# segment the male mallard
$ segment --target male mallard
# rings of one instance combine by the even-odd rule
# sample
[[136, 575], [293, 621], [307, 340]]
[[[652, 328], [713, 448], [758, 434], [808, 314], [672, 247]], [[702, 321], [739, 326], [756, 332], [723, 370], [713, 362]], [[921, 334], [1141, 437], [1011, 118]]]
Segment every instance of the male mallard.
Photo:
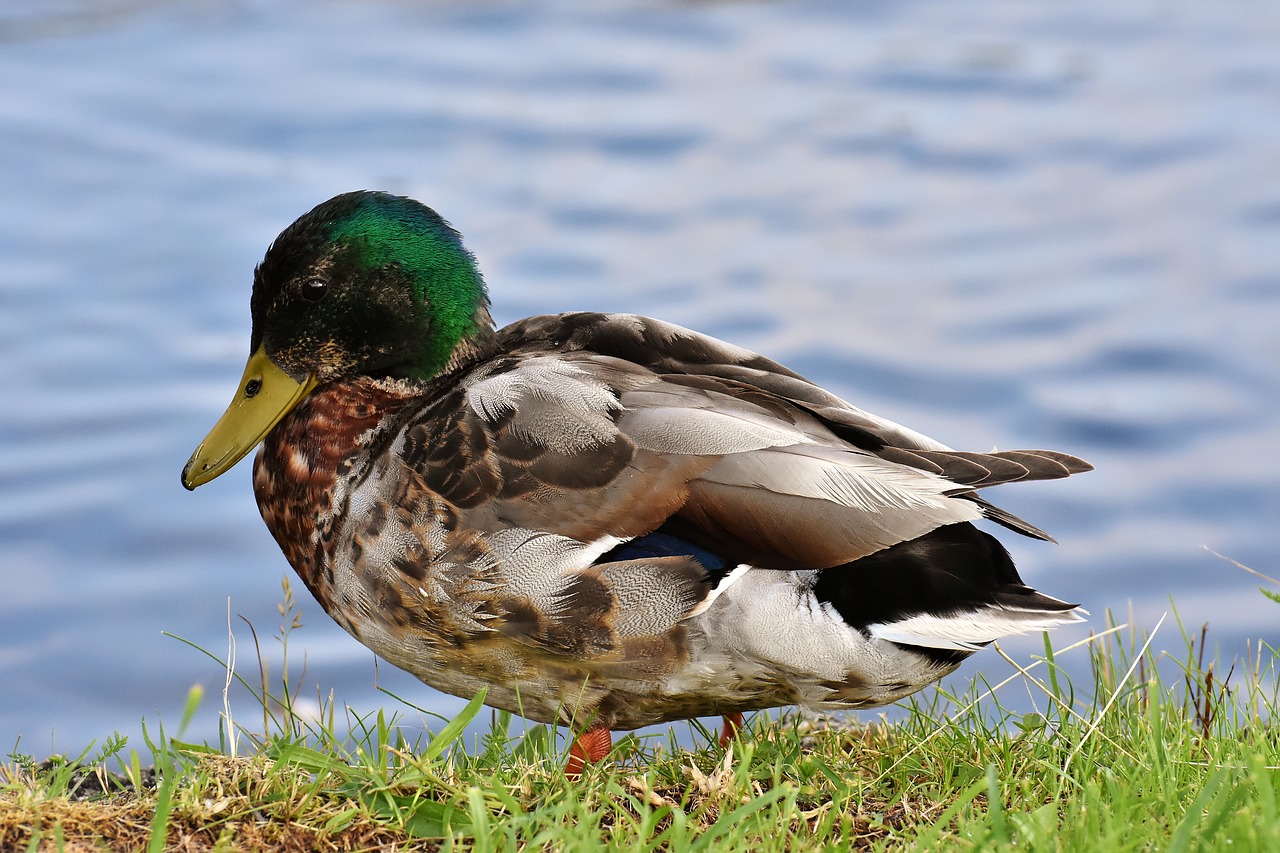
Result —
[[633, 315], [574, 313], [533, 317], [494, 331], [482, 276], [456, 230], [414, 199], [354, 191], [331, 199], [295, 221], [277, 238], [254, 273], [251, 353], [235, 399], [183, 469], [188, 490], [216, 478], [261, 442], [253, 483], [262, 516], [292, 566], [327, 612], [359, 642], [437, 689], [466, 698], [487, 687], [486, 703], [540, 721], [570, 724], [579, 731], [566, 772], [574, 774], [609, 751], [610, 731], [705, 715], [724, 715], [726, 741], [747, 711], [793, 704], [827, 709], [876, 707], [906, 697], [954, 670], [967, 655], [1000, 637], [1082, 620], [1077, 607], [1024, 586], [1003, 546], [970, 523], [985, 518], [1037, 539], [1048, 535], [985, 501], [975, 490], [1012, 481], [1057, 478], [1091, 469], [1077, 457], [1050, 451], [961, 452], [853, 406], [760, 355], [671, 324]]

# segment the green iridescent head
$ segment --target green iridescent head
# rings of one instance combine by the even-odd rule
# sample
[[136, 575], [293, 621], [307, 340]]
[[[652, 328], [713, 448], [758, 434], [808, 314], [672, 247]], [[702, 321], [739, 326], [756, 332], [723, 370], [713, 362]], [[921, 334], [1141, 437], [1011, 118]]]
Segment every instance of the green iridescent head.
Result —
[[324, 202], [294, 222], [274, 242], [256, 271], [251, 306], [253, 325], [251, 352], [263, 345], [270, 360], [295, 379], [311, 374], [320, 382], [356, 374], [426, 380], [443, 370], [460, 344], [491, 330], [486, 290], [473, 256], [464, 248], [459, 234], [433, 210], [411, 199], [378, 192], [362, 191], [343, 194]]
[[485, 286], [472, 255], [463, 247], [459, 234], [434, 211], [411, 199], [361, 190], [325, 201], [292, 224], [276, 239], [255, 271], [251, 308], [253, 326], [251, 353], [232, 403], [184, 467], [182, 481], [190, 490], [219, 476], [257, 445], [277, 423], [322, 383], [353, 376], [426, 380], [482, 351], [492, 331]]

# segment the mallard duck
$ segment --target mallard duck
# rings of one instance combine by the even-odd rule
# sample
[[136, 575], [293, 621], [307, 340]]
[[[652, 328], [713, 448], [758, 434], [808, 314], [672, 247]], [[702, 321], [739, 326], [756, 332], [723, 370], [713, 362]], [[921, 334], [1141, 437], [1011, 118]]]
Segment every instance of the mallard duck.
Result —
[[745, 712], [793, 704], [820, 710], [869, 708], [897, 701], [948, 675], [969, 655], [1000, 637], [1081, 621], [1079, 607], [1024, 586], [1004, 546], [972, 523], [984, 519], [1040, 540], [1048, 535], [986, 501], [978, 490], [1014, 481], [1059, 478], [1091, 469], [1081, 458], [1053, 451], [961, 452], [848, 403], [762, 355], [666, 322], [626, 314], [568, 313], [527, 318], [495, 331], [484, 280], [457, 232], [433, 210], [409, 198], [363, 190], [339, 195], [299, 218], [273, 242], [254, 274], [250, 357], [231, 405], [185, 465], [182, 482], [190, 490], [221, 475], [259, 444], [252, 480], [261, 515], [289, 562], [323, 608], [351, 635], [386, 660], [446, 693], [470, 698], [484, 687], [486, 704], [542, 722], [568, 724], [577, 735], [566, 772], [572, 776], [610, 751], [611, 732], [697, 716], [724, 716], [723, 742], [734, 736]]

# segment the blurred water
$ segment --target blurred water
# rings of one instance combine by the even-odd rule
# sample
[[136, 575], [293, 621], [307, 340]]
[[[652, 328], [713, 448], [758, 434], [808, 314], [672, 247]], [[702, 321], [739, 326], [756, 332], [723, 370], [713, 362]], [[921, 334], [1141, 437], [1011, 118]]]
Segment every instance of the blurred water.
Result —
[[[339, 191], [372, 186], [421, 197], [461, 228], [487, 273], [499, 321], [570, 308], [632, 311], [663, 317], [768, 353], [860, 404], [962, 448], [1053, 447], [1091, 458], [1099, 471], [1077, 480], [1003, 488], [998, 502], [1058, 535], [1061, 546], [1009, 541], [1028, 581], [1101, 614], [1113, 607], [1149, 628], [1174, 601], [1189, 627], [1208, 620], [1225, 656], [1241, 654], [1249, 637], [1280, 642], [1280, 611], [1256, 592], [1258, 581], [1203, 550], [1207, 547], [1276, 575], [1280, 485], [1280, 14], [1274, 4], [932, 2], [612, 3], [607, 4], [29, 1], [0, 8], [0, 390], [0, 744], [38, 753], [79, 747], [116, 729], [135, 734], [142, 716], [175, 722], [188, 685], [221, 686], [219, 666], [161, 632], [176, 633], [218, 654], [225, 652], [228, 608], [254, 622], [269, 652], [285, 563], [259, 521], [245, 465], [191, 496], [179, 487], [180, 466], [227, 402], [247, 351], [250, 272], [271, 238], [298, 214]], [[334, 627], [310, 600], [291, 653], [308, 656], [307, 682], [366, 712], [391, 702], [376, 692], [372, 656]], [[381, 685], [443, 713], [460, 706], [383, 665]], [[1002, 676], [1009, 666], [985, 652], [960, 671]], [[236, 617], [241, 671], [254, 671], [249, 635]], [[207, 701], [193, 738], [212, 737], [217, 701]], [[1175, 630], [1156, 644], [1180, 647]]]

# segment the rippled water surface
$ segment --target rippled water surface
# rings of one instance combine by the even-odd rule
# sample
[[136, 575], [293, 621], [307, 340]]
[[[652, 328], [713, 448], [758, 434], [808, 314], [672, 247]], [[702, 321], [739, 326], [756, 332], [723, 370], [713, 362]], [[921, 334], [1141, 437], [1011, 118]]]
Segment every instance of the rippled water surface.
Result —
[[[256, 672], [244, 615], [272, 650], [285, 563], [257, 516], [246, 464], [192, 495], [179, 487], [180, 466], [228, 401], [247, 352], [250, 272], [272, 237], [298, 214], [337, 192], [370, 186], [417, 196], [438, 209], [465, 234], [490, 280], [498, 322], [567, 309], [633, 310], [692, 326], [774, 356], [856, 403], [963, 448], [1053, 447], [1088, 457], [1099, 470], [1080, 479], [1001, 488], [998, 502], [1058, 536], [1058, 547], [1005, 537], [1030, 583], [1090, 608], [1096, 628], [1109, 608], [1149, 629], [1173, 603], [1190, 628], [1208, 620], [1225, 656], [1243, 654], [1247, 638], [1280, 642], [1280, 609], [1257, 594], [1258, 581], [1205, 549], [1280, 575], [1280, 14], [1274, 4], [945, 2], [578, 3], [30, 2], [0, 9], [0, 390], [0, 744], [34, 752], [79, 748], [115, 729], [134, 734], [142, 717], [173, 721], [192, 682], [220, 689], [220, 667], [163, 631], [225, 655], [230, 608], [242, 671]], [[307, 599], [290, 654], [308, 657], [305, 683], [365, 711], [393, 702], [376, 692], [373, 659]], [[378, 683], [442, 713], [459, 706], [383, 664]], [[988, 651], [960, 671], [1004, 676], [1009, 666]], [[217, 701], [211, 695], [193, 737], [213, 737]], [[1180, 647], [1176, 629], [1164, 628], [1156, 644]]]

